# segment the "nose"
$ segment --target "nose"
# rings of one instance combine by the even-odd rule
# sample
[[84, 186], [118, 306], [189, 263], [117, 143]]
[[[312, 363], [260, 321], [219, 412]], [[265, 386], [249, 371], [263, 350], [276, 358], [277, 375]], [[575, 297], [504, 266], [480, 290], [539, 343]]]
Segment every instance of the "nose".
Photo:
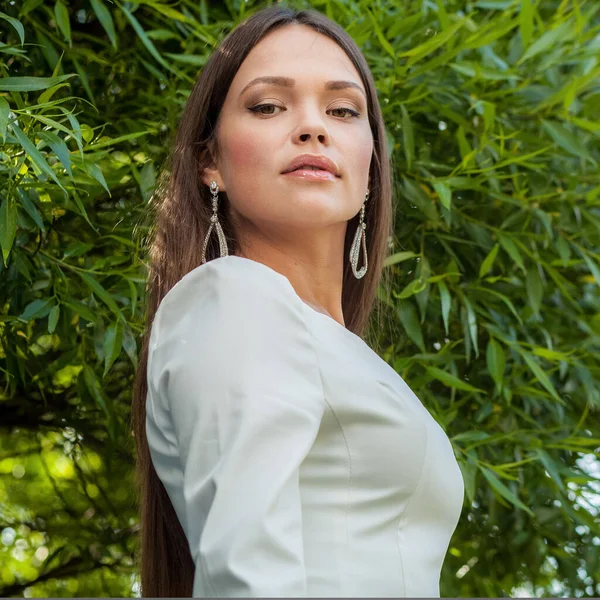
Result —
[[313, 140], [317, 140], [323, 144], [328, 145], [330, 142], [330, 135], [322, 116], [316, 108], [307, 108], [301, 112], [298, 124], [294, 133], [294, 142], [304, 144]]

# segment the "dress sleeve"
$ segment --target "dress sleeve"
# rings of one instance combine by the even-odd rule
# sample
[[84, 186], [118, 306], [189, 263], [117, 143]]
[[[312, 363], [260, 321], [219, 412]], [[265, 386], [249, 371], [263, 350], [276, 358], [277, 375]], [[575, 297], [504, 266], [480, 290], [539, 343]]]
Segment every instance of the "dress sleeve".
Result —
[[157, 311], [158, 344], [153, 357], [161, 398], [170, 417], [181, 463], [186, 533], [195, 567], [193, 597], [273, 597], [306, 596], [307, 590], [302, 531], [302, 511], [298, 469], [315, 442], [326, 405], [313, 339], [303, 316], [302, 301], [295, 295], [289, 281], [263, 265], [257, 267], [230, 262], [214, 265], [209, 262], [194, 270], [172, 288]]

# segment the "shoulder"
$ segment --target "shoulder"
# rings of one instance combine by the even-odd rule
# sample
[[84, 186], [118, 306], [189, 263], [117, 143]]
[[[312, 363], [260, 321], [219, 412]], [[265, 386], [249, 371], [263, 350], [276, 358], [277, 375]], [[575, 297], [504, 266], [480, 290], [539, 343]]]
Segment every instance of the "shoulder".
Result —
[[[321, 373], [313, 334], [308, 325], [304, 305], [287, 278], [263, 264], [239, 257], [223, 257], [201, 265], [187, 274], [166, 294], [157, 310], [152, 329], [149, 359], [149, 373], [156, 389], [163, 390], [168, 404], [177, 403], [193, 390], [193, 395], [204, 394], [212, 398], [235, 397], [271, 398], [282, 397], [311, 411], [323, 409]], [[296, 396], [301, 392], [306, 397], [302, 400]]]
[[222, 336], [232, 336], [246, 339], [253, 335], [268, 335], [269, 331], [280, 330], [281, 334], [306, 328], [304, 305], [286, 277], [262, 263], [236, 256], [228, 256], [215, 259], [197, 267], [188, 273], [173, 286], [161, 301], [155, 315], [152, 334], [156, 345], [175, 333], [178, 339], [202, 333], [203, 337]]

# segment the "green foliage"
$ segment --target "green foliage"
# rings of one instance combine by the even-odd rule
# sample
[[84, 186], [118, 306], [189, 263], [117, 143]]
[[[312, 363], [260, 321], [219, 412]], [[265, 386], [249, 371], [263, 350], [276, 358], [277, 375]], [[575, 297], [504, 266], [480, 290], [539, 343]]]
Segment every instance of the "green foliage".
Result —
[[[467, 597], [532, 596], [592, 596], [600, 594], [599, 454], [600, 238], [600, 4], [592, 0], [523, 0], [351, 2], [316, 0], [308, 4], [342, 24], [363, 50], [374, 73], [392, 152], [398, 208], [395, 243], [386, 267], [394, 273], [391, 332], [373, 331], [381, 355], [401, 374], [450, 436], [466, 483], [465, 506], [442, 573], [442, 595]], [[142, 320], [145, 271], [140, 246], [148, 227], [143, 216], [169, 141], [196, 74], [224, 34], [259, 5], [234, 0], [209, 8], [205, 0], [167, 5], [161, 1], [27, 0], [7, 5], [1, 13], [0, 151], [0, 366], [2, 371], [0, 461], [0, 588], [3, 596], [136, 596], [135, 554], [137, 524], [131, 476], [132, 447], [128, 416]]]

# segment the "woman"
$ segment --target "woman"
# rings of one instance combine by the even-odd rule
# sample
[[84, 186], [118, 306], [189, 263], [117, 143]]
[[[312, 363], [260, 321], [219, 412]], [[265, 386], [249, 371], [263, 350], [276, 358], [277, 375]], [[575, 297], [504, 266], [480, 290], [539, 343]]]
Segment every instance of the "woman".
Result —
[[134, 397], [133, 418], [141, 495], [141, 568], [144, 597], [439, 596], [439, 573], [463, 503], [463, 481], [447, 436], [401, 378], [361, 337], [374, 302], [393, 221], [390, 172], [384, 126], [372, 76], [358, 47], [340, 27], [319, 13], [276, 6], [261, 10], [231, 32], [204, 67], [188, 101], [178, 129], [167, 190], [160, 205], [150, 256], [148, 323]]

